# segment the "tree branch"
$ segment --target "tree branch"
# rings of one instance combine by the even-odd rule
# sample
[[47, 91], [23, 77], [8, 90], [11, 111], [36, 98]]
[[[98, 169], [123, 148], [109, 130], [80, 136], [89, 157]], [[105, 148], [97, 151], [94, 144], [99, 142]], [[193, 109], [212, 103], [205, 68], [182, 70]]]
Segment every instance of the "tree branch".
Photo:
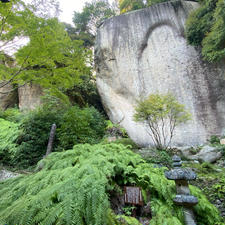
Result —
[[1, 85], [0, 84], [0, 88], [2, 88], [12, 82], [14, 78], [22, 72], [25, 68], [23, 68], [23, 66], [29, 57], [29, 54], [25, 59], [23, 63], [20, 67], [18, 71], [13, 75], [12, 76], [7, 82]]
[[12, 9], [12, 6], [11, 8], [8, 12], [8, 14], [4, 17], [3, 17], [1, 25], [0, 37], [1, 37], [4, 29], [4, 25], [6, 22], [6, 21], [10, 14]]
[[22, 85], [20, 85], [6, 92], [0, 92], [0, 94], [9, 94], [11, 92], [15, 91], [15, 90], [24, 86], [28, 83], [31, 81], [29, 81], [27, 82]]

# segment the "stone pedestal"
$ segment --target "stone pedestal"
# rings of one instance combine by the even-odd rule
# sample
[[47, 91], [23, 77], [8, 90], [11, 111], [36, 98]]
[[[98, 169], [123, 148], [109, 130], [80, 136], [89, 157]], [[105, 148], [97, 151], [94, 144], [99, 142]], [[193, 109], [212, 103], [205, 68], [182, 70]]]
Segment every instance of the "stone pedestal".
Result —
[[184, 216], [186, 225], [196, 225], [194, 214], [192, 208], [192, 207], [198, 203], [198, 199], [190, 194], [190, 190], [188, 186], [188, 181], [196, 179], [196, 174], [192, 171], [188, 169], [182, 168], [180, 168], [182, 165], [180, 157], [176, 156], [174, 156], [172, 160], [173, 160], [173, 164], [174, 168], [170, 171], [166, 171], [165, 174], [166, 178], [170, 180], [174, 180], [176, 184], [176, 190], [177, 194], [175, 198], [173, 199], [174, 203], [183, 207]]

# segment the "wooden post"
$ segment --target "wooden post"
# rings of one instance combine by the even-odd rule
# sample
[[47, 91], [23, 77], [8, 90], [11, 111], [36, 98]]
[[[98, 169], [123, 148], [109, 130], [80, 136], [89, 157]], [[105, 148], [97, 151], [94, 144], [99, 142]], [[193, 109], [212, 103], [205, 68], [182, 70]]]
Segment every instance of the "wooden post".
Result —
[[51, 128], [51, 131], [50, 132], [48, 144], [45, 156], [43, 157], [47, 157], [52, 151], [52, 148], [55, 135], [56, 129], [56, 124], [53, 124]]

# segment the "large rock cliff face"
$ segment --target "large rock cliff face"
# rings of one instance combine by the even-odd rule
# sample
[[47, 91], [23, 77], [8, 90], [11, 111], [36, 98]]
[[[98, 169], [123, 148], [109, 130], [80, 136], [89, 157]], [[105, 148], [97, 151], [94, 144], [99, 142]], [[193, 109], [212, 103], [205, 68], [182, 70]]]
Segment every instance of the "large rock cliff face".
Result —
[[133, 120], [134, 109], [137, 99], [145, 97], [152, 93], [173, 93], [178, 101], [186, 106], [192, 115], [192, 119], [189, 123], [177, 127], [173, 141], [173, 145], [195, 145], [203, 143], [213, 134], [221, 134], [225, 126], [225, 65], [210, 65], [202, 60], [198, 50], [193, 47], [188, 45], [184, 36], [184, 28], [185, 22], [190, 11], [197, 7], [197, 3], [180, 1], [162, 3], [148, 8], [109, 19], [99, 28], [97, 36], [95, 52], [95, 58], [97, 73], [97, 87], [102, 99], [103, 104], [111, 120], [116, 123], [120, 122], [134, 141], [145, 146], [151, 144], [152, 142], [143, 125], [135, 123]]

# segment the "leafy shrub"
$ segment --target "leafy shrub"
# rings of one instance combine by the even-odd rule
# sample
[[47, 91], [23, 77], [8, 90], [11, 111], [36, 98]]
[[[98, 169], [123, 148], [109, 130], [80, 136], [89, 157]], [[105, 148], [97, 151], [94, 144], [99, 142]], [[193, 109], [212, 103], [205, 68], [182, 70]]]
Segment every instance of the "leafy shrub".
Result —
[[186, 36], [189, 43], [193, 45], [202, 47], [202, 54], [205, 59], [211, 62], [218, 61], [225, 58], [225, 53], [225, 21], [225, 4], [224, 0], [200, 0], [201, 5], [198, 9], [191, 13], [187, 21], [186, 28]]
[[202, 173], [211, 172], [215, 172], [216, 170], [216, 169], [213, 164], [212, 164], [208, 162], [202, 162], [204, 163], [200, 164], [199, 168]]
[[128, 137], [126, 130], [118, 124], [115, 124], [113, 123], [109, 120], [107, 120], [106, 123], [107, 123], [106, 130], [107, 135], [111, 136], [120, 137]]
[[184, 105], [178, 103], [173, 95], [169, 94], [164, 95], [162, 94], [150, 94], [146, 99], [138, 101], [137, 105], [135, 109], [134, 120], [137, 122], [143, 122], [148, 129], [148, 133], [152, 140], [156, 148], [162, 149], [166, 149], [170, 146], [174, 133], [175, 128], [180, 124], [186, 123], [191, 118], [189, 113], [185, 110]]
[[123, 215], [119, 215], [118, 217], [117, 215], [117, 218], [122, 224], [127, 225], [141, 225], [141, 224], [136, 218]]
[[216, 135], [212, 135], [209, 140], [210, 144], [220, 144], [220, 138], [217, 136]]
[[131, 149], [139, 149], [139, 146], [133, 141], [129, 138], [120, 138], [114, 141], [112, 142], [116, 144], [121, 144], [125, 146], [130, 146]]
[[[198, 199], [199, 203], [194, 207], [195, 212], [197, 215], [198, 224], [210, 224], [215, 225], [213, 224], [223, 225], [222, 221], [220, 219], [217, 208], [214, 205], [210, 204], [209, 203], [209, 202], [205, 195], [204, 196], [198, 187], [190, 186], [191, 193], [196, 196], [198, 197]], [[210, 212], [210, 214], [207, 213]]]
[[221, 178], [220, 181], [212, 186], [212, 189], [214, 193], [217, 193], [217, 195], [220, 199], [224, 199], [225, 193], [225, 178]]
[[20, 109], [14, 108], [8, 108], [8, 109], [4, 111], [0, 110], [0, 118], [13, 122], [17, 122], [21, 121], [22, 117], [23, 117], [22, 113], [18, 110]]
[[225, 156], [225, 146], [224, 144], [220, 144], [220, 139], [221, 137], [214, 135], [212, 136], [211, 136], [209, 141], [211, 145], [217, 147], [217, 150], [221, 152], [224, 158]]
[[[13, 162], [16, 165], [20, 167], [27, 167], [35, 165], [44, 155], [46, 151], [50, 130], [53, 123], [59, 126], [61, 118], [60, 113], [54, 110], [49, 110], [49, 108], [44, 107], [37, 109], [28, 113], [21, 122], [20, 128], [22, 132], [17, 140], [18, 148], [15, 156]], [[57, 138], [56, 138], [54, 143], [57, 144]]]
[[[118, 0], [119, 4], [120, 12], [123, 13], [130, 11], [131, 11], [144, 8], [151, 6], [158, 3], [166, 2], [169, 0]], [[176, 3], [175, 1], [174, 5]]]
[[5, 164], [10, 165], [10, 160], [15, 156], [17, 149], [16, 139], [17, 139], [20, 133], [19, 124], [2, 119], [0, 119], [0, 162]]
[[[104, 135], [105, 129], [105, 124], [104, 117], [93, 107], [87, 107], [82, 109], [77, 106], [70, 107], [60, 104], [57, 99], [46, 99], [46, 103], [41, 107], [33, 111], [26, 113], [21, 113], [16, 109], [11, 109], [4, 111], [0, 111], [0, 118], [5, 118], [8, 122], [5, 121], [1, 128], [2, 128], [2, 142], [0, 144], [2, 162], [4, 157], [5, 158], [4, 162], [10, 162], [13, 166], [24, 168], [35, 165], [45, 154], [52, 124], [55, 123], [58, 129], [57, 130], [54, 142], [54, 150], [68, 149], [73, 147], [73, 145], [80, 143], [98, 143]], [[14, 121], [19, 123], [12, 123], [8, 121]], [[7, 129], [9, 129], [10, 133], [7, 133]], [[21, 131], [17, 133], [17, 129]], [[10, 151], [6, 149], [12, 149]]]
[[66, 93], [69, 97], [71, 102], [80, 106], [81, 107], [85, 107], [86, 105], [90, 105], [95, 107], [98, 111], [103, 112], [104, 112], [100, 97], [97, 90], [96, 83], [94, 76], [91, 74], [93, 73], [89, 73], [85, 75], [80, 77], [82, 81], [77, 84], [74, 85], [73, 88], [66, 90]]
[[145, 157], [145, 159], [147, 162], [157, 164], [166, 166], [170, 168], [172, 167], [172, 162], [171, 155], [165, 150], [154, 149], [150, 152], [154, 152], [154, 153], [147, 157]]
[[[44, 166], [42, 171], [32, 175], [25, 175], [2, 182], [0, 182], [0, 224], [60, 224], [69, 225], [67, 224], [82, 225], [88, 224], [109, 225], [124, 224], [123, 222], [115, 221], [115, 217], [110, 209], [109, 198], [108, 192], [117, 191], [119, 186], [128, 185], [132, 184], [137, 185], [150, 192], [151, 198], [152, 219], [150, 224], [164, 224], [183, 225], [183, 217], [181, 208], [174, 205], [172, 200], [175, 194], [175, 183], [166, 179], [164, 175], [164, 169], [154, 168], [149, 164], [145, 163], [140, 156], [134, 153], [126, 147], [122, 145], [113, 144], [101, 145], [102, 144], [94, 145], [84, 144], [86, 145], [77, 145], [71, 150], [64, 152], [56, 152], [51, 154], [41, 162]], [[196, 208], [197, 220], [203, 224], [215, 224], [220, 223], [220, 218], [217, 209], [207, 201], [200, 190], [196, 188], [192, 188], [192, 194], [196, 195], [199, 199], [199, 203]]]
[[105, 121], [103, 116], [93, 107], [87, 107], [82, 109], [77, 106], [73, 106], [64, 114], [62, 119], [61, 126], [58, 130], [60, 143], [60, 147], [65, 148], [63, 149], [68, 149], [72, 148], [75, 144], [82, 143], [89, 143], [94, 144], [99, 142], [103, 136], [105, 131]]
[[219, 145], [221, 146], [217, 146], [219, 147], [217, 148], [222, 154], [225, 159], [225, 145]]

